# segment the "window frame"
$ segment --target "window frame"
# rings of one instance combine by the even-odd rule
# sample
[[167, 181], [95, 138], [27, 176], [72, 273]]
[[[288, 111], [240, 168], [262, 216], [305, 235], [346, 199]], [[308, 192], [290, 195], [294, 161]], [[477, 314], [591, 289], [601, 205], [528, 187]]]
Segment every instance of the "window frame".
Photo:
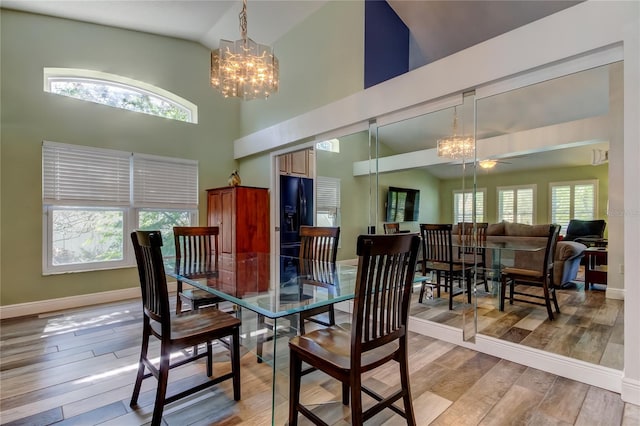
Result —
[[[100, 105], [108, 106], [128, 111], [140, 113], [166, 119], [175, 120], [181, 122], [196, 124], [198, 123], [198, 109], [197, 105], [169, 91], [145, 82], [114, 74], [93, 70], [73, 68], [65, 68], [43, 67], [44, 91], [50, 93], [82, 101], [96, 103]], [[82, 82], [87, 82], [100, 83], [106, 86], [122, 88], [166, 102], [186, 111], [189, 118], [185, 121], [133, 109], [122, 108], [90, 100], [64, 95], [51, 90], [51, 82], [60, 80]]]
[[514, 191], [514, 223], [523, 223], [521, 222], [517, 222], [518, 215], [519, 217], [517, 202], [517, 192], [520, 190], [532, 189], [532, 198], [531, 225], [536, 225], [537, 207], [537, 184], [526, 184], [524, 185], [518, 185], [502, 186], [496, 187], [496, 214], [497, 222], [501, 222], [505, 220], [503, 217], [500, 202], [500, 195], [501, 191]]
[[[486, 222], [487, 208], [487, 188], [477, 188], [475, 191], [471, 189], [467, 190], [459, 189], [453, 191], [453, 207], [452, 211], [453, 219], [453, 223], [466, 222], [472, 222], [474, 221], [478, 223]], [[468, 221], [465, 216], [464, 211], [462, 217], [466, 220], [458, 221], [457, 219], [458, 215], [457, 206], [457, 196], [462, 195], [463, 197], [463, 206], [465, 196], [475, 194], [475, 210], [476, 216], [474, 219], [473, 211], [472, 212]], [[483, 199], [482, 202], [482, 209], [483, 211], [481, 220], [477, 218], [477, 206], [478, 202], [477, 198], [479, 194], [482, 194]]]
[[[43, 174], [43, 191], [42, 197], [43, 217], [42, 236], [43, 240], [42, 251], [42, 275], [52, 275], [65, 273], [98, 271], [134, 267], [137, 263], [129, 239], [129, 234], [140, 227], [140, 215], [144, 212], [183, 212], [188, 214], [190, 225], [198, 223], [199, 186], [198, 181], [198, 161], [169, 157], [152, 156], [122, 151], [108, 150], [83, 146], [44, 141], [42, 147], [67, 147], [88, 152], [111, 152], [122, 155], [127, 152], [129, 159], [129, 185], [131, 189], [128, 196], [128, 204], [123, 206], [121, 202], [107, 201], [75, 200], [63, 199], [59, 200], [45, 199], [45, 178]], [[61, 210], [123, 211], [122, 235], [123, 243], [121, 260], [88, 262], [58, 265], [53, 265], [54, 249], [53, 235], [54, 230], [53, 223], [54, 212]], [[160, 205], [141, 202], [135, 198], [133, 189], [135, 185], [134, 162], [136, 158], [160, 160], [164, 159], [169, 164], [179, 164], [183, 163], [191, 166], [195, 165], [195, 181], [188, 184], [194, 186], [196, 204]], [[43, 173], [45, 166], [44, 151], [43, 153]], [[194, 172], [193, 167], [190, 167], [191, 172]]]

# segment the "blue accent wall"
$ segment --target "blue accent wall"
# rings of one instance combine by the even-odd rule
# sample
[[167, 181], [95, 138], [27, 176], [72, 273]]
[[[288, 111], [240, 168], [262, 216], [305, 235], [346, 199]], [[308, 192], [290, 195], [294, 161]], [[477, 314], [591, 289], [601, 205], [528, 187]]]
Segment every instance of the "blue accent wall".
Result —
[[365, 88], [367, 88], [407, 72], [409, 68], [409, 30], [385, 0], [365, 0], [365, 33], [364, 42], [365, 46], [364, 69], [364, 76]]

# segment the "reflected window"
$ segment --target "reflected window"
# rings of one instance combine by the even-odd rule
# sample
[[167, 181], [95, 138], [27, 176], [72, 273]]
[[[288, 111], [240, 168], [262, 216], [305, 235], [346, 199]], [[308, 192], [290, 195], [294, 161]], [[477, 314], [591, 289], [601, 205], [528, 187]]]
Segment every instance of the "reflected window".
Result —
[[318, 176], [316, 180], [317, 199], [316, 218], [316, 222], [317, 226], [332, 227], [340, 226], [340, 179], [336, 178]]
[[338, 153], [340, 152], [340, 144], [338, 139], [331, 139], [329, 140], [322, 141], [316, 143], [316, 149], [319, 150]]
[[[467, 191], [457, 190], [453, 192], [454, 205], [453, 210], [454, 214], [453, 223], [465, 222], [469, 222], [473, 221], [473, 191]], [[485, 222], [486, 200], [486, 188], [476, 190], [476, 203], [475, 207], [476, 211], [475, 220], [477, 222]]]
[[504, 221], [531, 225], [534, 224], [535, 203], [536, 184], [532, 185], [504, 187], [497, 187], [498, 197], [498, 222]]
[[571, 219], [592, 220], [596, 218], [596, 207], [598, 180], [587, 180], [585, 181], [562, 182], [550, 183], [550, 191], [551, 197], [550, 210], [551, 223], [562, 225], [561, 234], [565, 235], [568, 224]]

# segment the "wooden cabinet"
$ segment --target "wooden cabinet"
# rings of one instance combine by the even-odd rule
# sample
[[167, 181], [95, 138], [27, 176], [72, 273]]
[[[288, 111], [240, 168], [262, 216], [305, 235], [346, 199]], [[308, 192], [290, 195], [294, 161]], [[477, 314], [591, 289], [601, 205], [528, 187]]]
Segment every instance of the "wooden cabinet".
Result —
[[267, 290], [269, 283], [269, 271], [267, 262], [262, 266], [259, 275], [261, 279], [249, 279], [242, 275], [240, 265], [245, 261], [248, 253], [269, 253], [270, 246], [269, 241], [270, 234], [269, 225], [269, 189], [240, 186], [211, 189], [207, 190], [207, 221], [209, 226], [218, 226], [220, 231], [219, 240], [220, 260], [219, 258], [220, 276], [225, 282], [225, 286], [235, 288], [238, 297], [242, 297], [244, 293]]
[[287, 175], [314, 178], [315, 159], [314, 156], [315, 154], [313, 148], [296, 151], [290, 153], [284, 154], [278, 157], [278, 166], [281, 175]]

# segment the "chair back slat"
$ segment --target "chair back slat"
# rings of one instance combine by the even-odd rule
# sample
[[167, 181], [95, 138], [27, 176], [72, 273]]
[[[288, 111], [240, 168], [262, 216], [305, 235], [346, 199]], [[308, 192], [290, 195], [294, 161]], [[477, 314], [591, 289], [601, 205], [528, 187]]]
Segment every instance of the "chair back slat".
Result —
[[409, 302], [417, 258], [419, 239], [417, 234], [392, 234], [388, 235], [359, 235], [357, 244], [358, 266], [352, 322], [352, 361], [360, 359], [359, 354], [384, 344], [405, 335], [408, 316]]
[[218, 247], [219, 227], [216, 226], [212, 227], [173, 227], [177, 267], [182, 272], [188, 275], [195, 276], [218, 270], [218, 258], [219, 252]]
[[449, 263], [453, 261], [452, 240], [452, 224], [420, 224], [420, 230], [422, 238], [422, 244], [424, 260], [428, 262], [436, 262]]
[[549, 237], [547, 241], [543, 266], [543, 273], [550, 275], [550, 279], [553, 280], [553, 268], [556, 248], [560, 230], [562, 226], [558, 225], [552, 224], [549, 230]]
[[335, 263], [336, 259], [340, 232], [340, 227], [323, 227], [301, 226], [299, 230], [301, 241], [299, 256], [302, 259], [310, 259], [322, 262]]
[[168, 328], [170, 319], [168, 293], [162, 253], [161, 248], [163, 244], [160, 231], [133, 231], [131, 236], [137, 263], [141, 287], [143, 305], [146, 314], [152, 319], [162, 323], [163, 331], [166, 324]]

